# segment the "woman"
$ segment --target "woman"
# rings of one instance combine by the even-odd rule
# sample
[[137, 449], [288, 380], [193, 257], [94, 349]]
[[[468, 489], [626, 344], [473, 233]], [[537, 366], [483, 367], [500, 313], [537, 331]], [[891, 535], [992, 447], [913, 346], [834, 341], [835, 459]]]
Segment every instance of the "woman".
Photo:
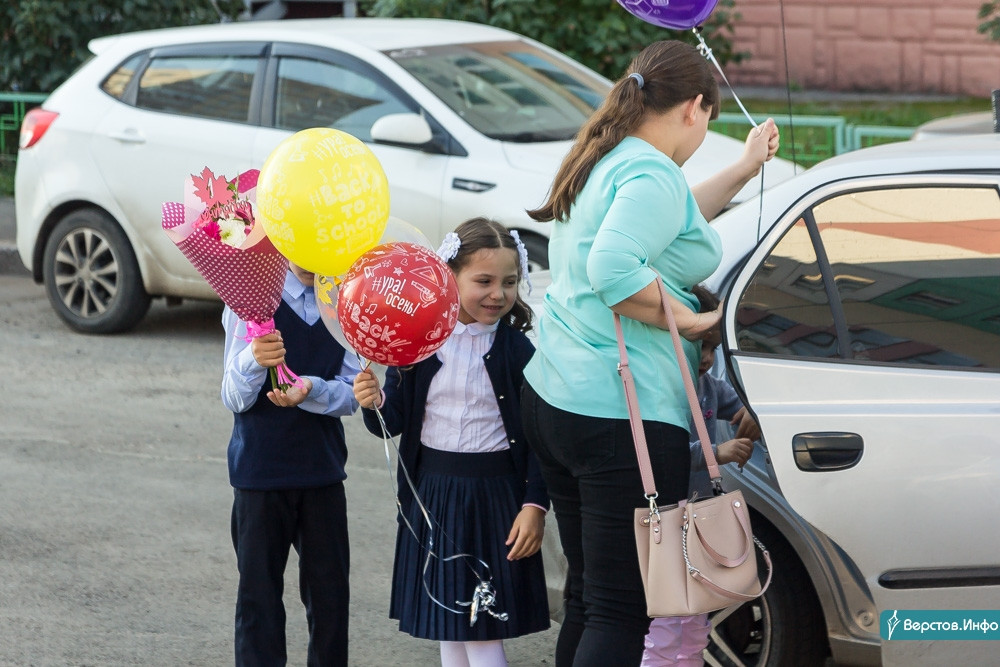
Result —
[[686, 497], [689, 469], [688, 406], [655, 279], [662, 277], [686, 350], [692, 370], [698, 366], [700, 336], [720, 320], [721, 308], [701, 315], [690, 288], [711, 275], [721, 260], [721, 241], [705, 220], [714, 217], [778, 149], [778, 133], [772, 119], [750, 132], [742, 159], [692, 190], [679, 169], [704, 140], [709, 121], [718, 115], [719, 92], [709, 64], [691, 45], [663, 40], [642, 50], [583, 129], [556, 176], [547, 203], [529, 214], [538, 221], [555, 221], [549, 248], [552, 280], [540, 319], [537, 351], [526, 369], [522, 403], [525, 431], [539, 459], [552, 501], [569, 569], [566, 614], [556, 649], [556, 667], [591, 665], [639, 665], [649, 624], [631, 522], [634, 509], [644, 502], [623, 390], [617, 371], [618, 355], [611, 310], [621, 315], [661, 505]]

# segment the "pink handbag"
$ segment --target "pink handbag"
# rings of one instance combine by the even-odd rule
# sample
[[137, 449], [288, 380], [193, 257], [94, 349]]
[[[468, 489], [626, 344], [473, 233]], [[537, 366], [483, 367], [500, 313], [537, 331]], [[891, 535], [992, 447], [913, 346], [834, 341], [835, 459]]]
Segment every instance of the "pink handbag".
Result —
[[[740, 490], [723, 493], [720, 474], [675, 322], [662, 281], [656, 278], [695, 424], [716, 495], [707, 499], [683, 500], [673, 506], [659, 506], [633, 378], [629, 367], [619, 314], [613, 314], [620, 357], [619, 371], [624, 387], [634, 442], [645, 494], [649, 505], [635, 509], [634, 524], [640, 568], [650, 617], [687, 616], [710, 612], [755, 599], [765, 591], [771, 581], [772, 565], [768, 551], [752, 534], [748, 508]], [[759, 548], [768, 569], [767, 579], [762, 587], [759, 581], [754, 545]]]

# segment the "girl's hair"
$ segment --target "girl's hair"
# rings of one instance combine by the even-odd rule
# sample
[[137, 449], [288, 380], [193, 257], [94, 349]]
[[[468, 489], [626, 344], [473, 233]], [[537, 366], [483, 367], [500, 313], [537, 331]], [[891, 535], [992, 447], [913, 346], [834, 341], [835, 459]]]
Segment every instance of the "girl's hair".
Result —
[[692, 294], [698, 298], [700, 305], [699, 313], [705, 313], [714, 311], [719, 305], [721, 301], [716, 294], [703, 285], [699, 284], [694, 286], [691, 290]]
[[[456, 274], [466, 266], [474, 253], [482, 249], [510, 248], [518, 258], [518, 281], [523, 280], [518, 244], [505, 226], [493, 220], [483, 217], [475, 217], [460, 224], [455, 230], [461, 243], [456, 255], [447, 262], [452, 271]], [[514, 304], [507, 316], [507, 324], [520, 331], [527, 331], [531, 329], [532, 312], [522, 298], [518, 289]]]
[[635, 57], [622, 78], [616, 82], [601, 105], [581, 128], [574, 144], [557, 172], [547, 201], [539, 208], [526, 213], [537, 221], [565, 220], [574, 201], [582, 189], [595, 165], [627, 136], [633, 132], [648, 114], [662, 114], [684, 102], [703, 94], [702, 108], [711, 110], [711, 119], [718, 117], [720, 103], [718, 87], [708, 62], [693, 46], [677, 41], [659, 41], [648, 46]]

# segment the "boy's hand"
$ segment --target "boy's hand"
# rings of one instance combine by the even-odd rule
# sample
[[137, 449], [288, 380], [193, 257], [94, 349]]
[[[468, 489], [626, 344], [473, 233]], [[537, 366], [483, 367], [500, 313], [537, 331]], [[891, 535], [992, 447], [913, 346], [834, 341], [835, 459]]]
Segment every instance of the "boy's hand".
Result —
[[545, 512], [539, 508], [529, 505], [522, 508], [515, 520], [505, 544], [511, 547], [507, 559], [512, 561], [531, 556], [537, 552], [541, 547], [544, 531], [544, 522]]
[[741, 407], [731, 421], [730, 419], [730, 424], [738, 427], [735, 436], [738, 438], [747, 438], [753, 441], [759, 440], [762, 434], [758, 424], [749, 413], [745, 407]]
[[267, 368], [276, 367], [284, 362], [285, 350], [281, 336], [279, 331], [276, 330], [269, 334], [255, 338], [251, 341], [251, 348], [254, 358], [260, 366]]
[[754, 448], [753, 442], [747, 438], [737, 438], [718, 445], [717, 452], [717, 460], [719, 464], [736, 463], [741, 467], [749, 460]]
[[300, 404], [307, 398], [313, 387], [311, 380], [306, 377], [299, 377], [304, 386], [300, 387], [293, 385], [285, 392], [279, 389], [270, 391], [267, 394], [268, 399], [277, 406], [282, 407], [294, 407]]
[[370, 369], [366, 369], [357, 374], [354, 380], [353, 388], [354, 396], [362, 408], [370, 408], [381, 407], [381, 393], [378, 380], [374, 374]]

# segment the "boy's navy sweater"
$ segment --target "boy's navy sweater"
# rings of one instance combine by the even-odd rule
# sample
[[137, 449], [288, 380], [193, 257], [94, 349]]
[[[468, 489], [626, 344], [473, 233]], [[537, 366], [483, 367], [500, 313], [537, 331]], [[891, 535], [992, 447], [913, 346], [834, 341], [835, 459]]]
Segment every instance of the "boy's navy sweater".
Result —
[[[346, 479], [344, 468], [347, 454], [343, 424], [339, 418], [310, 412], [296, 407], [277, 407], [266, 396], [271, 389], [270, 379], [266, 379], [254, 404], [246, 411], [234, 414], [234, 426], [228, 449], [230, 482], [233, 487], [246, 490], [268, 490], [327, 486]], [[310, 327], [282, 300], [274, 317], [276, 328], [280, 331], [286, 350], [286, 364], [297, 374], [332, 379], [341, 371], [345, 350], [330, 335], [320, 319]]]
[[[492, 346], [483, 358], [498, 404], [515, 466], [521, 479], [525, 480], [521, 504], [530, 503], [549, 508], [549, 500], [537, 462], [524, 435], [521, 422], [520, 393], [523, 382], [523, 370], [534, 352], [534, 347], [523, 333], [501, 322]], [[399, 449], [399, 463], [414, 475], [419, 464], [420, 439], [429, 388], [432, 378], [443, 365], [435, 354], [404, 371], [393, 367], [387, 369], [384, 389], [386, 402], [379, 408], [391, 436], [401, 435]], [[409, 510], [412, 494], [400, 469], [398, 473], [398, 497], [404, 513]], [[369, 431], [376, 435], [383, 435], [374, 409], [362, 409], [364, 421]]]

